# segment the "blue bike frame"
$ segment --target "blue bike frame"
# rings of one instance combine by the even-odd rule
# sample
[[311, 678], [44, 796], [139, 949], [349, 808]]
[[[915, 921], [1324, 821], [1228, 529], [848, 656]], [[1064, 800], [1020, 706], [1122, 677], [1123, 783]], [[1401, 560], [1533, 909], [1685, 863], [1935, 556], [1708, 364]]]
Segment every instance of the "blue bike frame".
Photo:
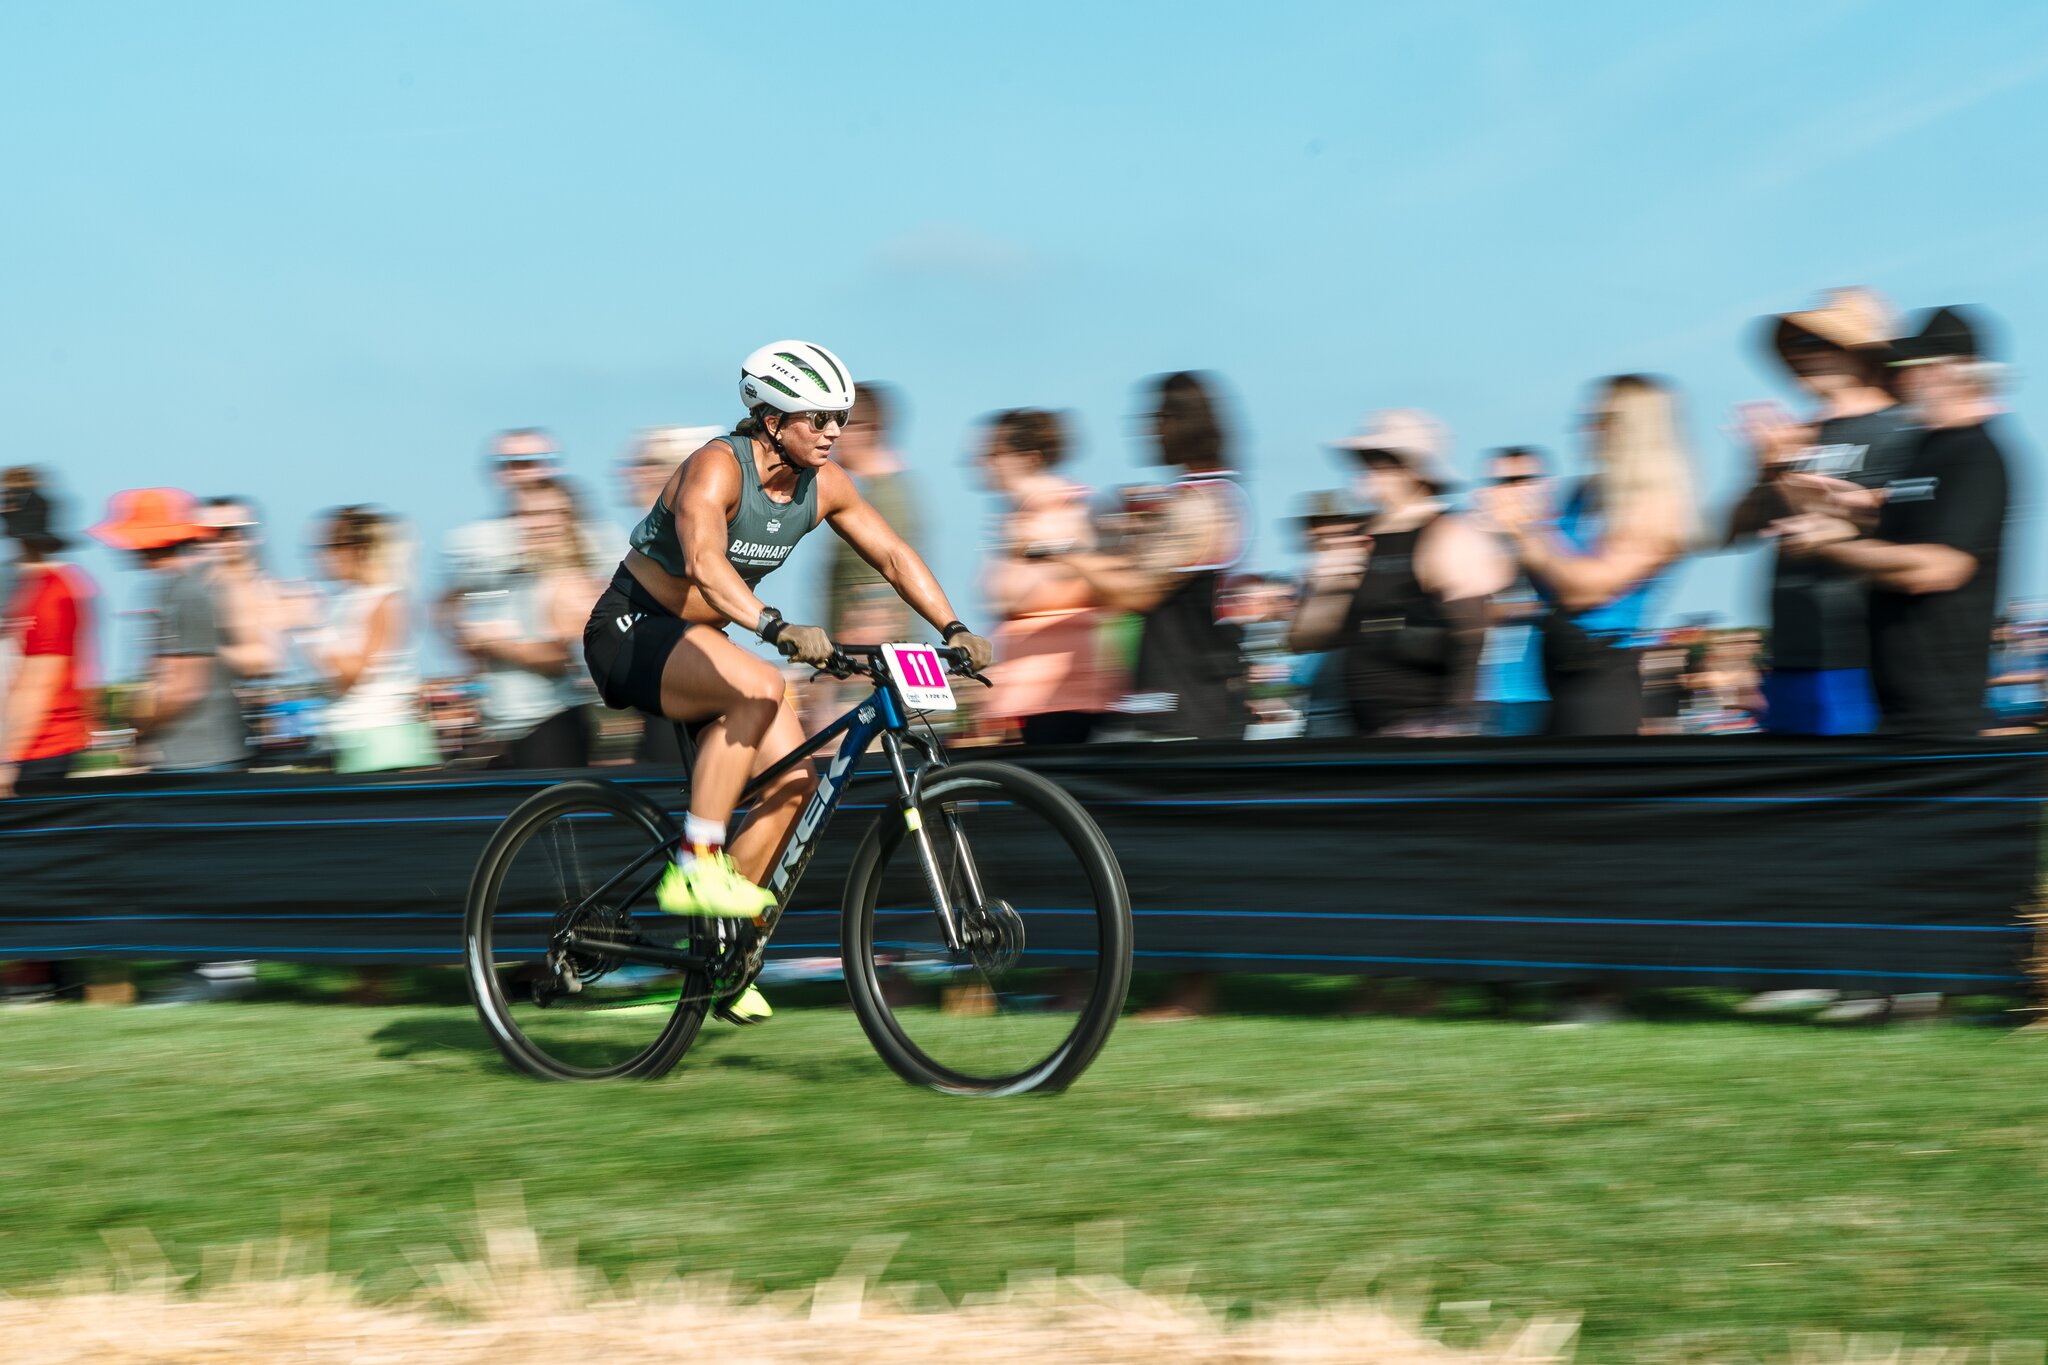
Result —
[[[903, 705], [892, 685], [885, 682], [863, 701], [748, 782], [741, 795], [739, 806], [749, 808], [767, 788], [840, 736], [844, 737], [801, 815], [767, 882], [777, 901], [760, 925], [755, 953], [763, 952], [814, 852], [816, 838], [838, 806], [855, 763], [879, 735], [897, 785], [899, 815], [915, 841], [930, 895], [950, 951], [964, 947], [958, 920], [915, 800], [915, 786], [904, 760], [903, 745], [908, 723]], [[644, 942], [628, 945], [613, 939], [588, 940], [573, 930], [562, 940], [566, 946], [629, 960], [677, 965], [696, 965], [701, 960], [693, 953]], [[662, 873], [648, 864], [664, 859], [676, 846], [669, 842], [649, 849], [587, 896], [572, 913], [578, 913], [639, 872], [647, 879], [626, 900], [635, 904]], [[960, 860], [965, 892], [977, 904], [984, 898], [977, 871], [970, 857]], [[912, 737], [934, 765], [944, 763], [943, 752]], [[964, 851], [964, 839], [954, 826], [953, 838]], [[734, 824], [735, 834], [748, 817], [742, 816]]]
[[[899, 814], [915, 842], [949, 950], [960, 951], [962, 944], [956, 911], [937, 871], [936, 857], [915, 802], [914, 786], [904, 760], [902, 738], [908, 724], [903, 706], [892, 685], [882, 684], [865, 700], [747, 783], [740, 804], [748, 805], [776, 781], [843, 733], [843, 740], [797, 822], [790, 839], [766, 881], [777, 900], [761, 930], [765, 942], [787, 906], [815, 850], [816, 838], [837, 808], [856, 762], [878, 735], [898, 788]], [[969, 860], [963, 870], [970, 894], [979, 898], [978, 873]], [[919, 742], [934, 762], [943, 762], [943, 756]]]

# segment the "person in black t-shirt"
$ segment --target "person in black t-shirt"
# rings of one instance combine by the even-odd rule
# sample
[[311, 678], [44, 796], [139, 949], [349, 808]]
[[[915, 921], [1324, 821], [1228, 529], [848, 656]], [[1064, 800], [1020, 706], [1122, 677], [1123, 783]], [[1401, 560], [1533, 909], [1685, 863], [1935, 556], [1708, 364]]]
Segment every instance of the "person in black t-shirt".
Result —
[[[1822, 474], [1868, 489], [1882, 488], [1901, 470], [1918, 434], [1889, 386], [1890, 340], [1896, 330], [1888, 305], [1867, 289], [1833, 290], [1819, 308], [1768, 319], [1771, 350], [1816, 402], [1812, 420], [1800, 423], [1774, 404], [1745, 404], [1739, 415], [1758, 463], [1757, 480], [1731, 513], [1728, 539], [1731, 544], [1794, 512], [1781, 481], [1790, 473]], [[1771, 667], [1764, 680], [1764, 729], [1780, 734], [1827, 735], [1868, 733], [1877, 727], [1878, 715], [1870, 681], [1866, 586], [1859, 574], [1822, 557], [1778, 553], [1774, 558], [1771, 593]]]
[[1367, 419], [1361, 434], [1332, 443], [1357, 458], [1358, 488], [1374, 510], [1364, 528], [1367, 543], [1349, 571], [1318, 576], [1290, 625], [1289, 644], [1298, 651], [1334, 650], [1354, 724], [1359, 734], [1416, 737], [1456, 734], [1470, 729], [1475, 679], [1491, 598], [1513, 581], [1509, 564], [1493, 538], [1443, 501], [1455, 480], [1443, 457], [1448, 435], [1437, 419], [1414, 409], [1387, 409]]
[[2007, 464], [1987, 424], [2000, 409], [1993, 392], [1996, 368], [1982, 360], [1978, 329], [1963, 312], [1953, 308], [1937, 310], [1918, 334], [1896, 344], [1904, 391], [1927, 429], [1873, 508], [1864, 489], [1818, 475], [1791, 475], [1787, 481], [1799, 512], [1773, 526], [1785, 553], [1811, 555], [1853, 570], [1870, 585], [1870, 645], [1873, 676], [1885, 733], [1950, 737], [1977, 734], [1985, 724], [1986, 687], [2008, 501]]

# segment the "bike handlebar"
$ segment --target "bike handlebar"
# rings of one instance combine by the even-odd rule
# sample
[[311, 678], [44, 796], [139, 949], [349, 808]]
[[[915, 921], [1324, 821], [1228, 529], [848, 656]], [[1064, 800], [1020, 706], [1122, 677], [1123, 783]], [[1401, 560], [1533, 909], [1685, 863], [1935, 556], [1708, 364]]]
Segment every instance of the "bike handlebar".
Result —
[[[858, 674], [880, 683], [886, 678], [886, 665], [882, 645], [844, 644], [834, 642], [832, 659], [822, 665], [810, 665], [817, 671], [813, 680], [829, 675], [842, 680]], [[934, 652], [947, 663], [949, 675], [975, 680], [991, 688], [994, 682], [969, 667], [965, 651], [947, 646], [933, 646]]]

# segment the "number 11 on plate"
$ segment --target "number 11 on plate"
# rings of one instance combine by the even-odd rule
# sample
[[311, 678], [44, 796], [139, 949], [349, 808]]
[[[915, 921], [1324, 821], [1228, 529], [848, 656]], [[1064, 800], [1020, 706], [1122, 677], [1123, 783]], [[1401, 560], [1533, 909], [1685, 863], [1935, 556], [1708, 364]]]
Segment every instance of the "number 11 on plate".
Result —
[[932, 647], [924, 644], [884, 644], [883, 653], [891, 675], [907, 707], [912, 710], [955, 710], [957, 706], [942, 659]]

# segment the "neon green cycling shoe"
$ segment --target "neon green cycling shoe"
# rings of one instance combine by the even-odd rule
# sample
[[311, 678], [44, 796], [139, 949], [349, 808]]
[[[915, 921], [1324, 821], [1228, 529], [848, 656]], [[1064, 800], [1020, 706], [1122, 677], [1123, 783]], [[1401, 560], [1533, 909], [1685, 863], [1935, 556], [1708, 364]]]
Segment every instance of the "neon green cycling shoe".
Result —
[[715, 1017], [738, 1026], [749, 1026], [763, 1023], [773, 1015], [772, 1008], [756, 987], [750, 984], [736, 997], [715, 1007], [713, 1012]]
[[744, 878], [728, 854], [717, 852], [697, 855], [688, 865], [670, 864], [658, 888], [657, 903], [662, 911], [679, 916], [749, 919], [765, 914], [776, 904], [773, 894]]

